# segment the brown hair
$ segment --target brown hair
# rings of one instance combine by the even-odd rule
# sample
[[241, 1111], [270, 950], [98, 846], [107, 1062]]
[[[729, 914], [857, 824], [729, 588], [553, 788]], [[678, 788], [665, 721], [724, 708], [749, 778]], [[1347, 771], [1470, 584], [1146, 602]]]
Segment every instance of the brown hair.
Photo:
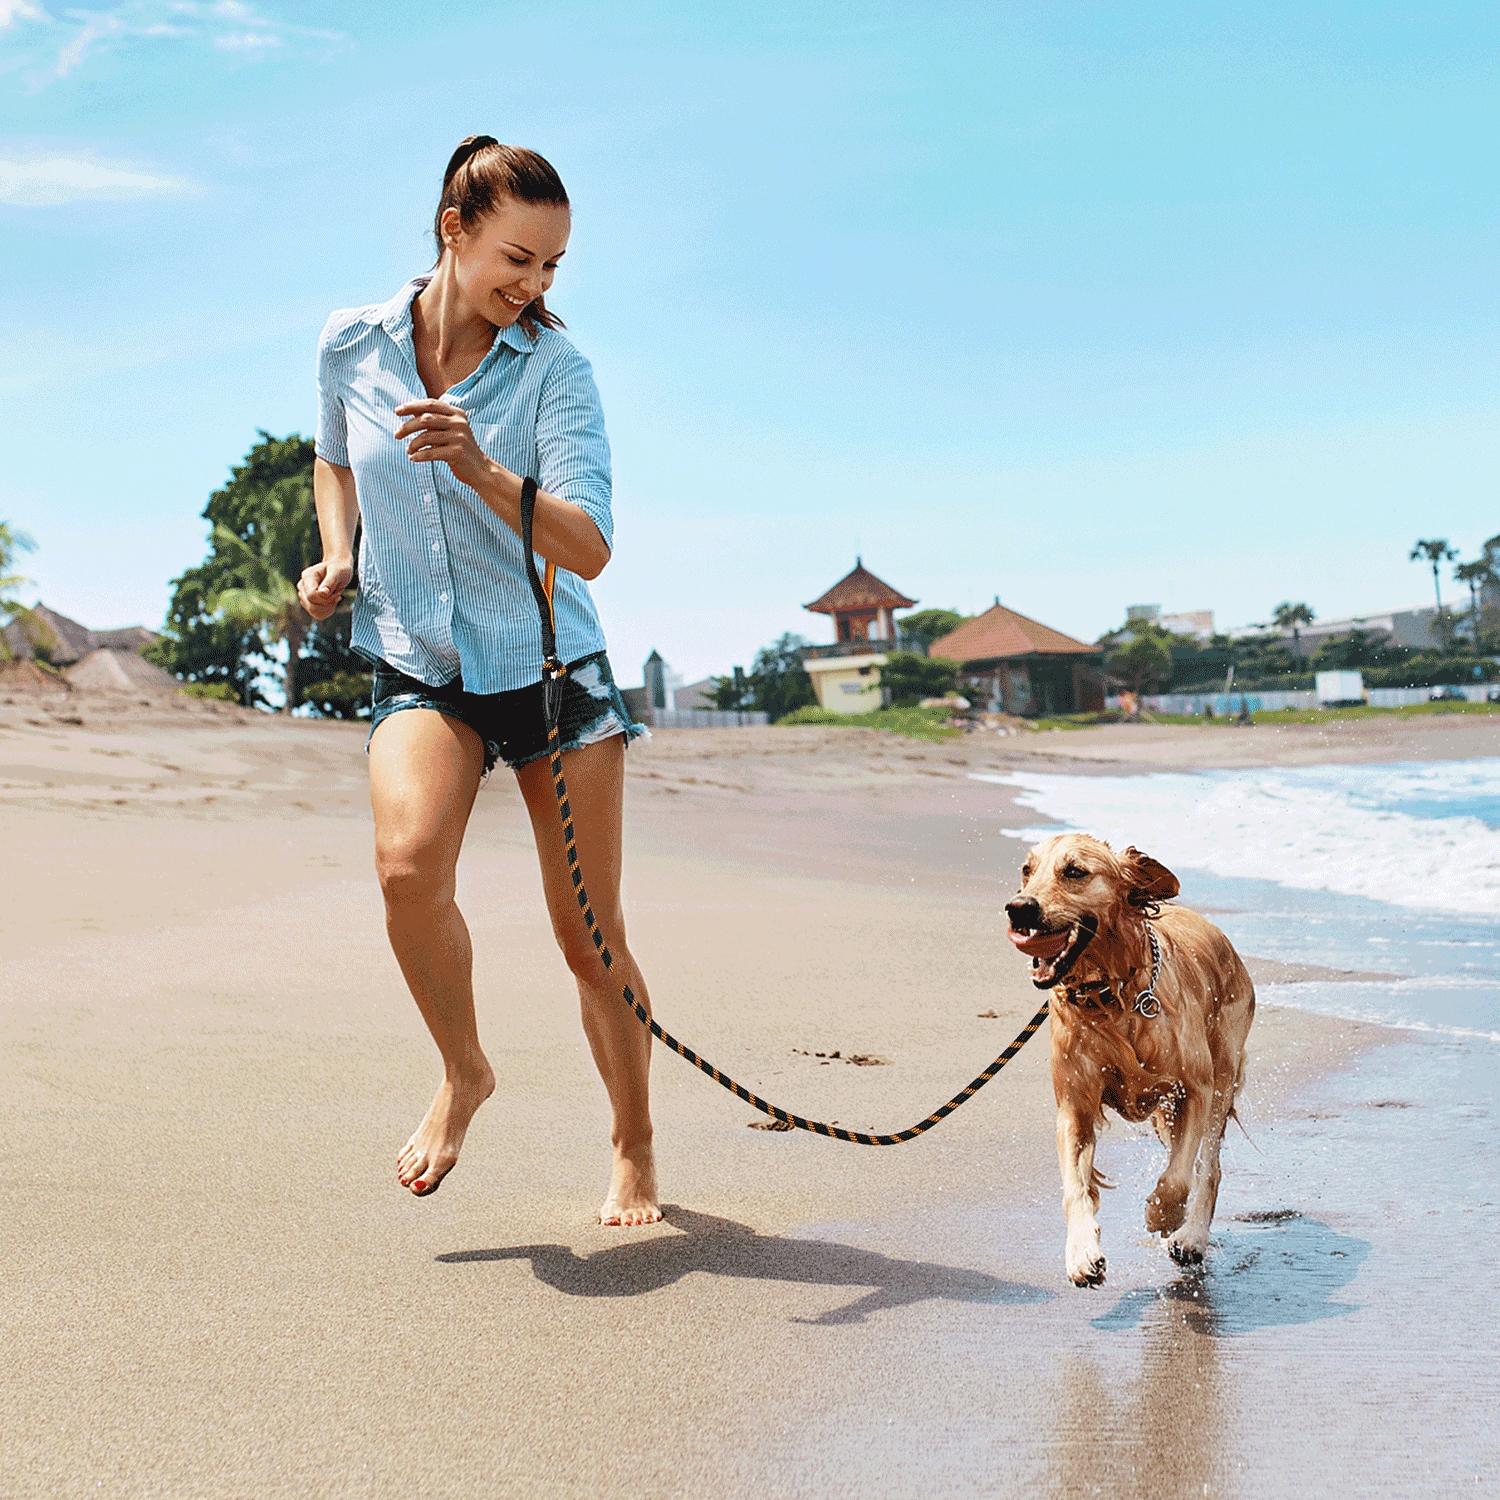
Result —
[[[508, 197], [525, 203], [570, 206], [566, 191], [555, 169], [542, 156], [525, 148], [503, 144], [487, 134], [467, 136], [453, 152], [444, 174], [442, 192], [432, 224], [440, 261], [444, 246], [441, 233], [441, 216], [449, 207], [457, 209], [464, 229], [473, 230], [481, 218], [498, 206], [499, 200]], [[540, 295], [528, 304], [518, 320], [533, 340], [541, 327], [560, 328], [567, 326], [546, 308]]]

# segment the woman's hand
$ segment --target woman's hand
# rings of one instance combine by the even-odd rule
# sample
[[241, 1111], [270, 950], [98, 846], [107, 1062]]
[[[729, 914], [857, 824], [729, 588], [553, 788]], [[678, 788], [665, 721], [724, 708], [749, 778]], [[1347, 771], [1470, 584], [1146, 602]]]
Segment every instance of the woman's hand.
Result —
[[331, 615], [337, 607], [341, 597], [353, 574], [352, 558], [334, 558], [321, 561], [305, 569], [300, 576], [297, 587], [299, 602], [313, 620], [320, 621]]
[[467, 414], [457, 407], [434, 398], [425, 398], [404, 403], [395, 407], [395, 414], [408, 418], [393, 434], [397, 440], [408, 438], [407, 454], [415, 462], [444, 461], [458, 481], [476, 489], [495, 471], [496, 465], [479, 447], [470, 427]]

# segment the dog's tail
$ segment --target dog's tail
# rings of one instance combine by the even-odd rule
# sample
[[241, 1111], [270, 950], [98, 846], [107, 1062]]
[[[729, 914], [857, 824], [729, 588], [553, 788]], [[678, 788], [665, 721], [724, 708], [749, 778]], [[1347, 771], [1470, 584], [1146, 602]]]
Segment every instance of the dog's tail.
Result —
[[1240, 1129], [1245, 1138], [1258, 1154], [1263, 1154], [1258, 1145], [1250, 1135], [1237, 1111], [1237, 1107], [1232, 1105], [1226, 1118], [1233, 1120]]
[[1238, 1113], [1237, 1106], [1238, 1096], [1244, 1085], [1247, 1061], [1246, 1055], [1242, 1052], [1237, 1069], [1234, 1085], [1234, 1095], [1227, 1114], [1227, 1119], [1232, 1119], [1240, 1129], [1245, 1138], [1259, 1154], [1264, 1154], [1250, 1135]]

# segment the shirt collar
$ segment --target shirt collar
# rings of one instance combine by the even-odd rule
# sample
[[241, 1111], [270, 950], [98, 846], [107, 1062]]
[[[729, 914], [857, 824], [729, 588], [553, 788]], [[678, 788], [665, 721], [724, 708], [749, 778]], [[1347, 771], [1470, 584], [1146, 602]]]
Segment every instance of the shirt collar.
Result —
[[[365, 321], [378, 322], [394, 340], [410, 339], [411, 320], [410, 309], [415, 297], [432, 278], [431, 272], [413, 277], [388, 301], [375, 307]], [[498, 331], [498, 341], [523, 354], [532, 352], [536, 345], [517, 321]]]

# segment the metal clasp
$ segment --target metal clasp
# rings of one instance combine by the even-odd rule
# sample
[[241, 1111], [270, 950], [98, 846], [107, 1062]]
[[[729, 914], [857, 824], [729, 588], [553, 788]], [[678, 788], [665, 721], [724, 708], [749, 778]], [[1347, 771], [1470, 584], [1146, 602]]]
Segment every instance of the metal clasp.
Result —
[[1153, 990], [1149, 988], [1140, 993], [1135, 1000], [1134, 1007], [1144, 1018], [1153, 1019], [1159, 1016], [1161, 1012], [1161, 1006]]

